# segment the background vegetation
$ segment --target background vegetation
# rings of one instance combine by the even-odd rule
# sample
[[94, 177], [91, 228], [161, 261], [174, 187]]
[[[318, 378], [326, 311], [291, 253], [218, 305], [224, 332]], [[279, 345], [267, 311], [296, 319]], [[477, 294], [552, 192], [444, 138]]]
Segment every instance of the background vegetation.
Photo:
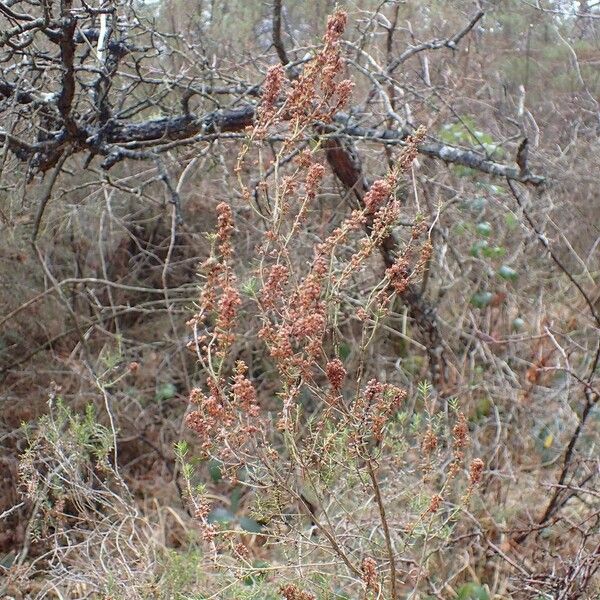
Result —
[[12, 598], [358, 598], [599, 598], [600, 213], [597, 173], [600, 155], [600, 4], [591, 1], [347, 0], [104, 2], [0, 0], [0, 447], [0, 596]]

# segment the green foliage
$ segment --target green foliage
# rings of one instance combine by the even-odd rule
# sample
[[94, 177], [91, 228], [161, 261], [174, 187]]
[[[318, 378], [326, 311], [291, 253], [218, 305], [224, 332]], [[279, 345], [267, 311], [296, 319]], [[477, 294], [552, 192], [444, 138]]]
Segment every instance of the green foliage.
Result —
[[482, 196], [476, 196], [462, 202], [461, 207], [464, 209], [476, 214], [479, 214], [484, 211], [487, 206], [488, 202], [486, 198]]
[[[480, 280], [479, 288], [471, 294], [469, 302], [474, 307], [478, 309], [484, 309], [491, 304], [495, 296], [499, 291], [498, 284], [502, 281], [513, 285], [519, 278], [519, 271], [509, 264], [502, 264], [498, 265], [498, 261], [507, 255], [507, 247], [503, 244], [494, 243], [495, 239], [502, 239], [502, 227], [498, 227], [498, 221], [491, 222], [484, 218], [484, 213], [490, 211], [487, 207], [487, 202], [478, 196], [470, 201], [466, 201], [461, 204], [461, 208], [466, 218], [459, 223], [461, 234], [465, 236], [470, 235], [473, 239], [469, 251], [470, 256], [479, 260], [483, 269], [483, 275]], [[514, 231], [519, 225], [519, 221], [513, 212], [502, 212], [504, 228], [509, 231]], [[490, 188], [497, 186], [488, 186], [491, 193], [498, 194], [498, 190]], [[477, 219], [474, 223], [471, 218]], [[492, 279], [495, 274], [496, 280]]]
[[473, 416], [473, 420], [480, 421], [488, 417], [491, 413], [493, 409], [493, 402], [488, 396], [484, 396], [477, 401], [475, 408], [475, 412]]
[[512, 328], [516, 331], [520, 331], [524, 329], [526, 325], [526, 324], [525, 320], [520, 317], [516, 317], [512, 322], [511, 324]]
[[34, 513], [32, 520], [34, 535], [39, 537], [58, 521], [53, 509], [69, 501], [82, 509], [88, 502], [93, 504], [92, 495], [86, 491], [86, 486], [90, 485], [90, 481], [99, 480], [114, 474], [109, 456], [113, 448], [114, 439], [111, 431], [98, 422], [94, 408], [91, 404], [87, 405], [83, 414], [75, 414], [60, 397], [51, 399], [51, 412], [41, 417], [35, 427], [31, 424], [23, 429], [27, 436], [28, 445], [21, 457], [20, 476], [21, 483], [30, 499], [36, 499], [42, 511]]
[[471, 582], [463, 585], [458, 589], [457, 593], [456, 600], [490, 600], [489, 594], [486, 588], [479, 584]]
[[509, 231], [513, 231], [517, 229], [519, 225], [519, 220], [516, 215], [512, 212], [506, 212], [504, 215], [504, 221], [506, 226]]
[[488, 306], [491, 302], [493, 298], [493, 294], [488, 291], [481, 291], [477, 292], [471, 296], [470, 302], [474, 307], [482, 309]]
[[259, 282], [257, 278], [251, 277], [241, 285], [241, 292], [245, 295], [251, 298], [255, 298], [257, 294], [259, 287]]
[[27, 452], [32, 453], [37, 448], [48, 444], [72, 448], [76, 452], [72, 457], [78, 460], [91, 460], [95, 462], [105, 462], [108, 455], [113, 448], [113, 436], [109, 429], [98, 422], [93, 404], [87, 404], [83, 414], [75, 414], [60, 396], [51, 402], [52, 408], [50, 414], [42, 416], [36, 426], [33, 434], [28, 434], [29, 447]]
[[504, 151], [489, 133], [482, 131], [477, 125], [474, 119], [469, 116], [462, 116], [459, 121], [444, 125], [440, 134], [440, 138], [445, 144], [460, 146], [472, 146], [475, 150], [484, 151], [490, 158], [495, 160], [500, 159], [505, 155]]
[[512, 281], [516, 281], [519, 276], [518, 272], [511, 267], [507, 265], [502, 265], [498, 271], [498, 275], [502, 278], [506, 280]]
[[351, 348], [349, 344], [345, 342], [341, 342], [338, 347], [339, 356], [342, 361], [346, 360], [350, 355], [351, 351]]
[[177, 394], [177, 390], [174, 384], [170, 382], [161, 384], [156, 391], [155, 398], [157, 402], [163, 402], [172, 398]]
[[208, 469], [210, 477], [213, 483], [218, 483], [222, 478], [222, 472], [220, 460], [212, 459], [208, 461]]
[[184, 551], [179, 551], [171, 549], [166, 549], [160, 560], [159, 564], [161, 573], [160, 583], [156, 586], [160, 590], [158, 598], [165, 599], [171, 598], [178, 599], [183, 599], [186, 591], [199, 585], [205, 577], [202, 571], [203, 557], [201, 550], [193, 545], [191, 545]]
[[491, 235], [492, 231], [492, 228], [489, 222], [485, 221], [483, 221], [476, 224], [476, 232], [481, 236], [487, 238]]

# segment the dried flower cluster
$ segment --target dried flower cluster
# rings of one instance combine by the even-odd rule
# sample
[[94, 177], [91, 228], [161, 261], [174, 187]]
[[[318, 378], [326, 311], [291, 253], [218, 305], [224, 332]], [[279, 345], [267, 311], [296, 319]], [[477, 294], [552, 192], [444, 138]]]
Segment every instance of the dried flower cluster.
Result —
[[406, 391], [392, 384], [384, 384], [372, 378], [367, 384], [362, 395], [358, 397], [352, 407], [352, 418], [357, 425], [355, 436], [355, 444], [368, 433], [375, 441], [380, 442], [383, 438], [384, 427], [400, 408], [407, 395]]
[[240, 451], [259, 429], [257, 395], [254, 386], [246, 377], [247, 366], [239, 360], [231, 385], [227, 386], [222, 380], [208, 379], [207, 383], [211, 394], [204, 394], [198, 387], [192, 390], [190, 400], [198, 408], [186, 415], [186, 425], [200, 437], [202, 451], [207, 455], [215, 453], [226, 462], [234, 457], [235, 451]]
[[401, 172], [405, 172], [408, 171], [416, 158], [418, 153], [418, 145], [423, 142], [426, 134], [426, 129], [424, 126], [420, 126], [415, 132], [406, 138], [404, 150], [399, 159], [398, 163], [398, 167]]
[[[232, 267], [231, 261], [233, 252], [231, 237], [234, 227], [231, 207], [225, 203], [220, 203], [216, 208], [218, 217], [216, 238], [217, 242], [216, 255], [211, 256], [202, 266], [205, 272], [206, 281], [201, 291], [198, 310], [188, 322], [194, 333], [194, 338], [189, 345], [190, 349], [195, 350], [200, 357], [212, 353], [222, 358], [235, 338], [232, 331], [235, 321], [237, 310], [241, 304], [241, 299], [237, 284], [237, 279]], [[206, 322], [208, 316], [214, 310], [216, 314], [215, 327], [211, 337], [205, 334], [200, 334], [200, 329]]]
[[422, 449], [425, 456], [429, 456], [435, 451], [438, 446], [438, 438], [430, 425], [427, 430], [424, 438], [422, 444]]
[[283, 586], [280, 590], [282, 595], [285, 600], [314, 600], [317, 598], [315, 596], [304, 591], [303, 591], [294, 584], [288, 584]]
[[432, 496], [427, 512], [431, 514], [435, 514], [439, 510], [442, 505], [443, 501], [443, 497], [441, 495], [437, 494], [433, 496]]
[[318, 189], [325, 174], [325, 168], [320, 163], [310, 164], [307, 172], [305, 185], [307, 200], [314, 200], [316, 196]]
[[465, 505], [468, 503], [471, 497], [476, 486], [480, 484], [483, 477], [483, 473], [485, 465], [481, 458], [476, 458], [471, 461], [469, 469], [469, 484], [462, 501]]
[[484, 462], [479, 458], [477, 458], [472, 461], [470, 466], [469, 481], [471, 485], [476, 485], [481, 482], [484, 466]]
[[340, 359], [336, 358], [327, 362], [326, 368], [326, 372], [327, 378], [332, 387], [336, 392], [340, 390], [347, 374], [342, 362]]
[[265, 310], [266, 309], [270, 309], [274, 307], [277, 299], [281, 298], [284, 286], [286, 284], [289, 274], [289, 269], [285, 265], [279, 264], [274, 264], [269, 270], [266, 282], [261, 292], [261, 302]]
[[284, 79], [284, 70], [282, 66], [278, 64], [269, 68], [262, 89], [261, 102], [257, 110], [257, 117], [254, 132], [256, 139], [261, 139], [267, 134], [268, 128], [276, 122], [277, 118], [277, 102], [281, 93]]
[[347, 14], [343, 11], [339, 10], [329, 17], [322, 50], [317, 55], [305, 68], [302, 73], [293, 83], [284, 108], [290, 114], [292, 131], [297, 131], [318, 121], [327, 122], [331, 120], [332, 115], [345, 105], [350, 98], [354, 84], [349, 80], [337, 81], [338, 74], [342, 71], [343, 65], [340, 49], [340, 41], [347, 23]]
[[367, 590], [376, 594], [379, 592], [379, 586], [377, 574], [377, 565], [374, 559], [370, 557], [367, 557], [363, 559], [361, 567], [363, 581]]
[[321, 349], [326, 329], [326, 316], [325, 306], [321, 297], [322, 288], [327, 270], [327, 264], [323, 257], [317, 257], [313, 263], [311, 271], [291, 294], [286, 303], [281, 309], [277, 326], [270, 322], [264, 325], [259, 335], [267, 344], [271, 356], [275, 359], [282, 374], [293, 377], [298, 374], [310, 377], [310, 371]]
[[460, 412], [456, 423], [453, 429], [453, 444], [454, 460], [450, 468], [450, 475], [455, 476], [458, 472], [464, 458], [464, 451], [469, 443], [469, 432], [467, 419], [464, 413]]

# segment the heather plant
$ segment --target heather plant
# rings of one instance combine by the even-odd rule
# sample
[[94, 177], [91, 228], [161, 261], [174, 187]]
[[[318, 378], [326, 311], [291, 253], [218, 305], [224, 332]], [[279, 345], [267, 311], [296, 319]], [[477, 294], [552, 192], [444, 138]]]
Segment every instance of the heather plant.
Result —
[[[68, 407], [61, 396], [60, 389], [55, 387], [49, 396], [49, 413], [43, 417], [35, 429], [23, 424], [23, 431], [28, 443], [20, 462], [19, 472], [22, 499], [33, 507], [27, 525], [28, 544], [10, 560], [6, 578], [2, 582], [1, 593], [10, 597], [20, 589], [37, 598], [60, 597], [60, 589], [71, 589], [77, 595], [108, 598], [146, 597], [151, 591], [159, 556], [162, 551], [155, 524], [140, 512], [129, 489], [111, 462], [114, 449], [112, 431], [99, 423], [94, 407], [90, 403], [82, 414], [78, 414]], [[31, 586], [29, 579], [32, 567], [39, 574], [46, 574]], [[26, 566], [29, 554], [36, 555], [32, 565]]]
[[[377, 273], [373, 260], [391, 235], [403, 212], [397, 193], [425, 134], [421, 128], [407, 139], [386, 176], [376, 181], [348, 217], [319, 231], [311, 221], [325, 172], [322, 162], [324, 134], [317, 130], [310, 145], [298, 148], [314, 121], [326, 123], [347, 101], [352, 85], [337, 78], [343, 63], [339, 42], [347, 18], [341, 10], [330, 17], [322, 49], [286, 90], [281, 66], [270, 69], [258, 117], [238, 160], [241, 195], [253, 210], [253, 226], [262, 231], [254, 265], [243, 265], [236, 259], [234, 214], [230, 203], [220, 202], [212, 254], [202, 268], [203, 278], [197, 310], [189, 323], [194, 335], [190, 345], [200, 364], [203, 382], [190, 393], [191, 410], [185, 424], [197, 434], [200, 457], [217, 463], [226, 481], [249, 489], [253, 514], [264, 530], [261, 534], [281, 564], [272, 566], [267, 578], [276, 582], [285, 599], [326, 597], [335, 590], [351, 596], [397, 598], [424, 585], [435, 590], [435, 562], [451, 561], [451, 536], [459, 525], [460, 514], [483, 475], [482, 459], [468, 460], [468, 423], [457, 402], [439, 400], [429, 384], [421, 383], [413, 397], [395, 381], [394, 373], [379, 372], [369, 363], [396, 297], [422, 277], [432, 251], [425, 222], [418, 216], [391, 265]], [[216, 562], [231, 570], [237, 556], [239, 578], [247, 574], [249, 549], [242, 543], [243, 532], [214, 522], [219, 507], [191, 484], [192, 469], [183, 459], [189, 495], [205, 541]], [[262, 138], [274, 126], [285, 140], [267, 168], [254, 196], [243, 179], [244, 164], [255, 156], [261, 162]], [[342, 343], [351, 334], [358, 346], [351, 361], [342, 350]], [[249, 359], [242, 358], [244, 346], [256, 349]], [[254, 362], [261, 360], [264, 372], [258, 377]], [[370, 285], [357, 287], [354, 282], [368, 278]]]

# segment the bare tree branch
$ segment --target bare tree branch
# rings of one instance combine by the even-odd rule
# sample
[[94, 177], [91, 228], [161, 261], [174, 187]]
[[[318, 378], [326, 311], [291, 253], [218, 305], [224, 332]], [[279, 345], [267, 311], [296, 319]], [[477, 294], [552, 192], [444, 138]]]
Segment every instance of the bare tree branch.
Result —
[[280, 61], [285, 66], [290, 62], [284, 47], [281, 34], [282, 22], [282, 0], [273, 0], [273, 18], [272, 35], [273, 43]]
[[452, 50], [456, 50], [459, 42], [472, 30], [477, 23], [484, 15], [484, 11], [478, 11], [464, 28], [451, 38], [433, 40], [408, 48], [399, 56], [391, 62], [387, 68], [387, 73], [390, 74], [399, 66], [415, 55], [426, 50], [435, 50], [443, 48], [448, 48]]

